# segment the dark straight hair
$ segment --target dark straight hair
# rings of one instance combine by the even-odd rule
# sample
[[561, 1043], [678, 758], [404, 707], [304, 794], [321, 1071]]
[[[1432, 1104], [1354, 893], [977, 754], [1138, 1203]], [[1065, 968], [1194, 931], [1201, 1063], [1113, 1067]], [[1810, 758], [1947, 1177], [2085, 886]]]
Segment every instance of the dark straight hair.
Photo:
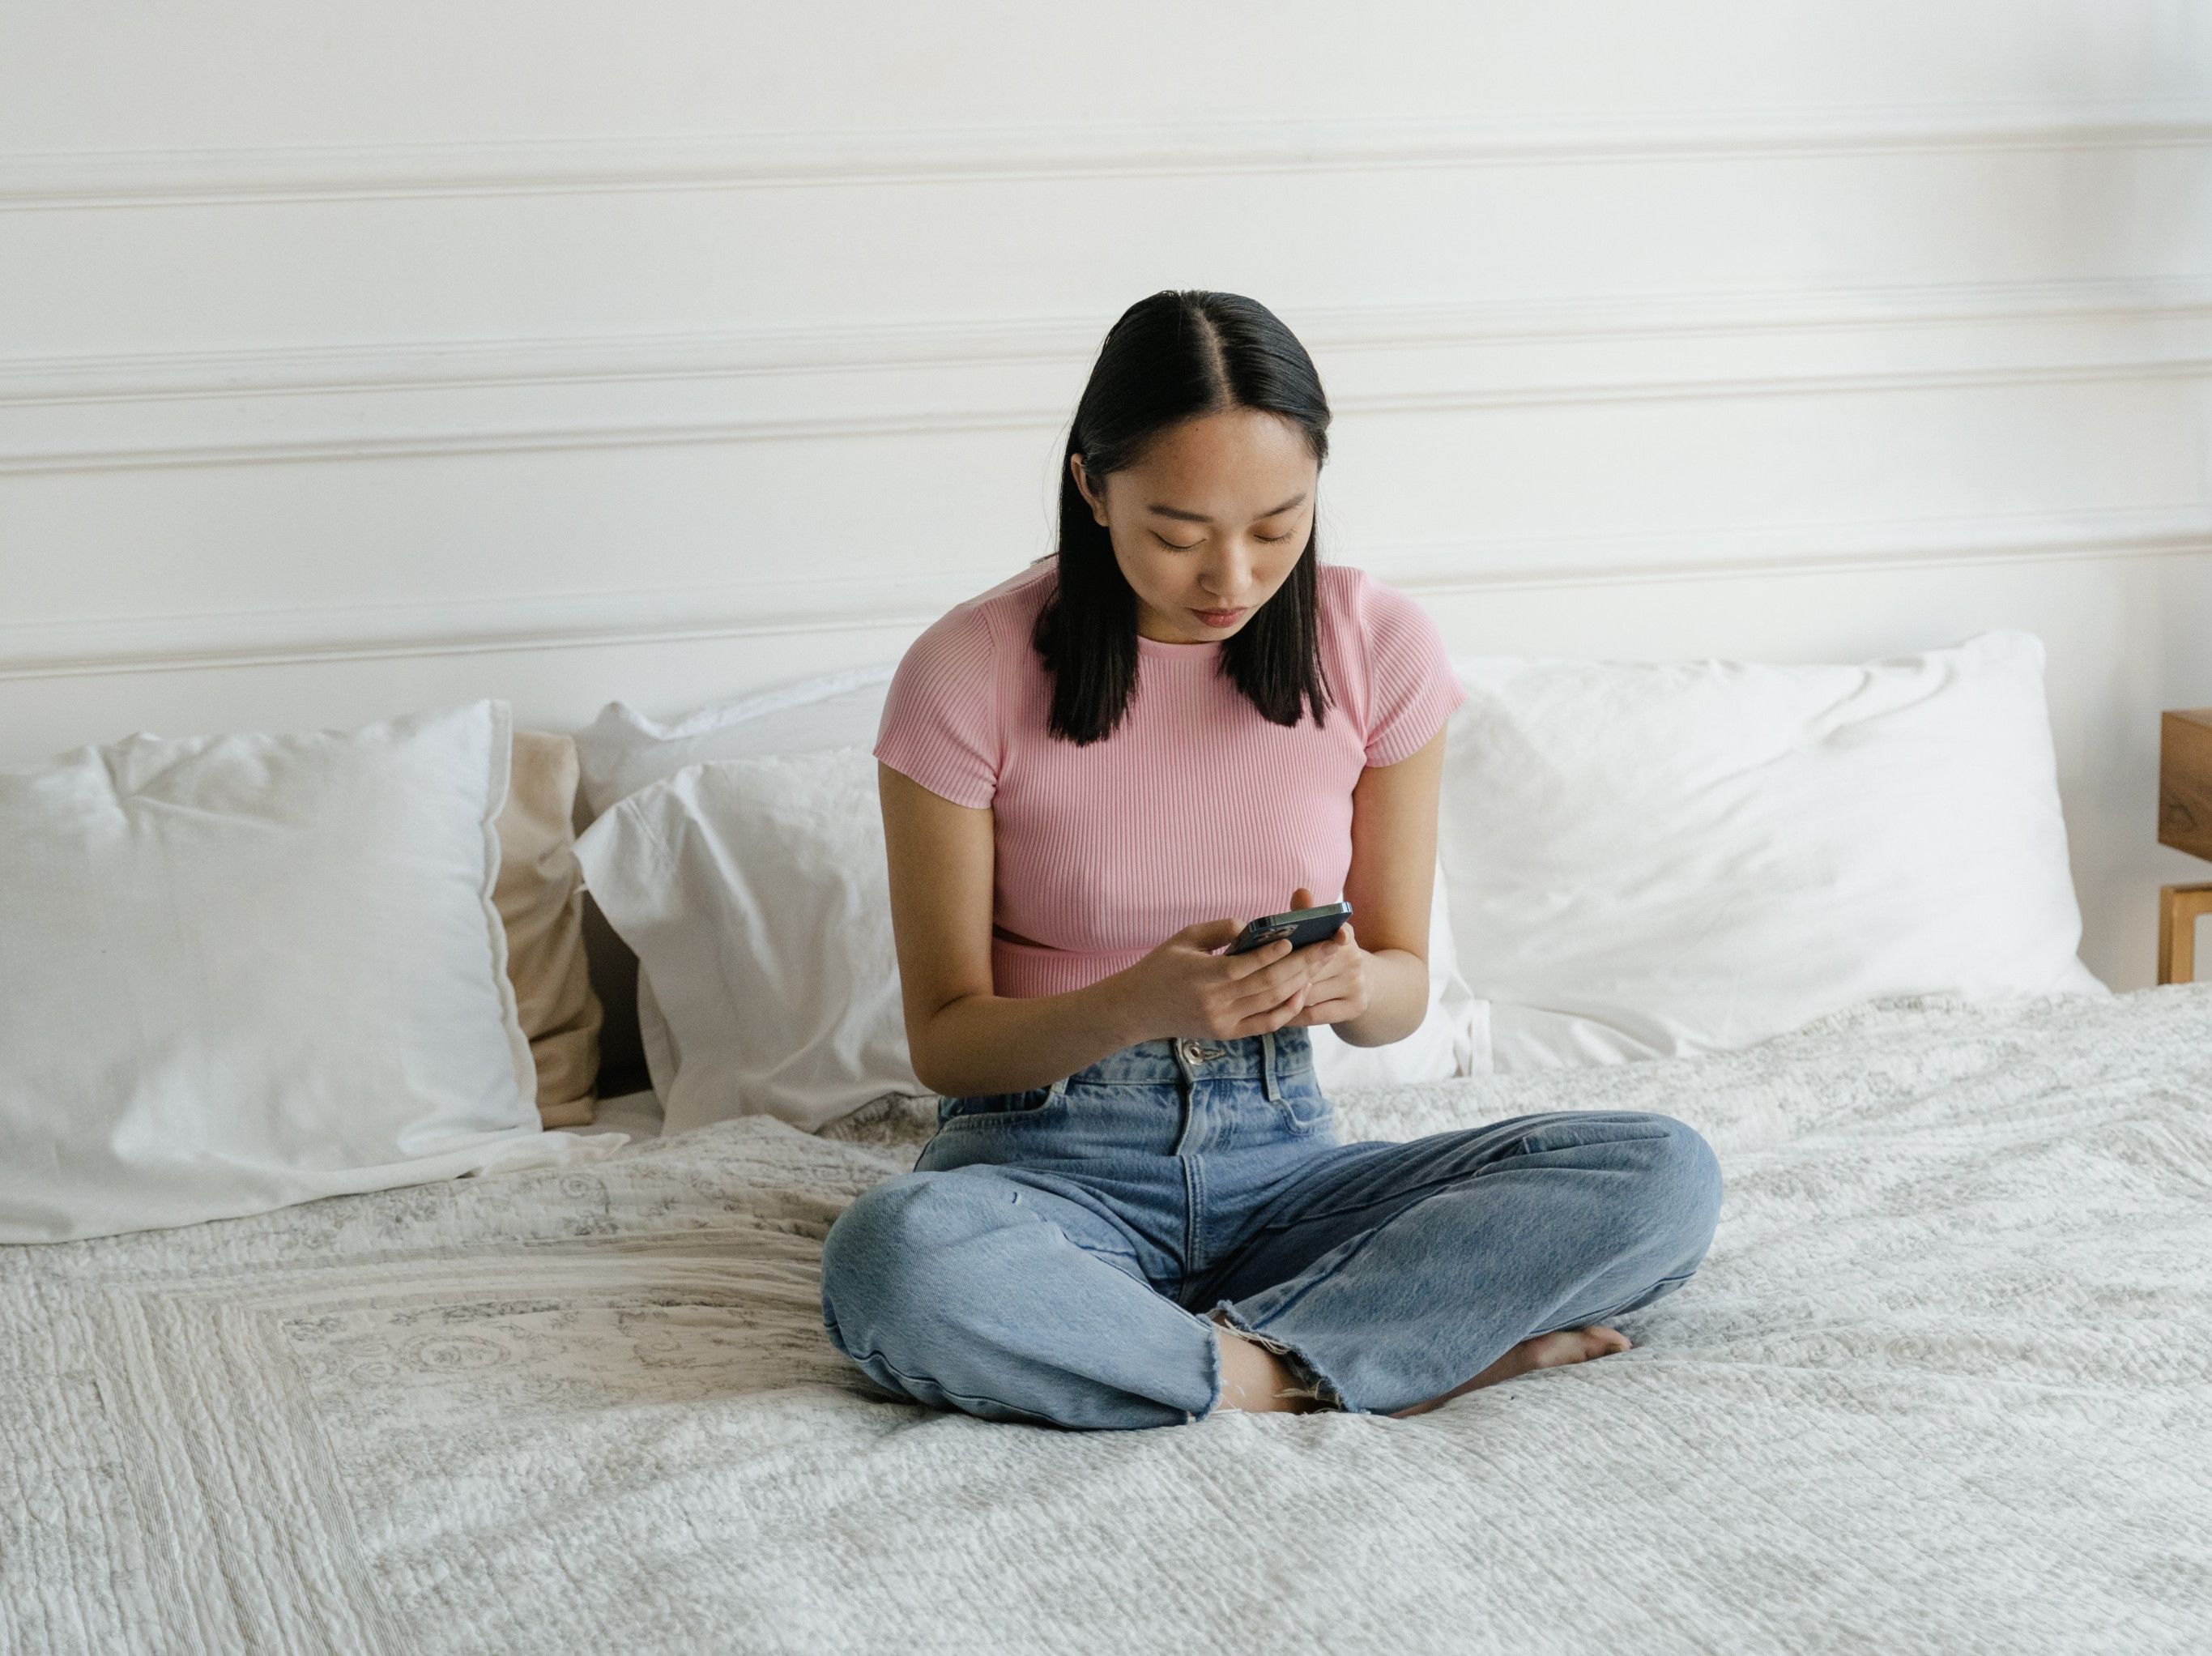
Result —
[[[1074, 415], [1061, 464], [1055, 588], [1037, 615], [1031, 639], [1054, 682], [1048, 731], [1080, 746], [1103, 739], [1122, 721], [1139, 666], [1135, 596], [1115, 556], [1109, 528], [1098, 523], [1073, 478], [1067, 457], [1080, 453], [1091, 485], [1136, 462], [1159, 433], [1185, 420], [1237, 407], [1281, 415], [1302, 429], [1319, 466], [1326, 461], [1330, 412], [1311, 358], [1294, 335], [1265, 305], [1233, 293], [1170, 289], [1132, 305], [1109, 331]], [[1318, 646], [1317, 529], [1279, 588], [1223, 645], [1218, 669], [1269, 721], [1295, 728], [1310, 705], [1318, 727], [1331, 700]]]

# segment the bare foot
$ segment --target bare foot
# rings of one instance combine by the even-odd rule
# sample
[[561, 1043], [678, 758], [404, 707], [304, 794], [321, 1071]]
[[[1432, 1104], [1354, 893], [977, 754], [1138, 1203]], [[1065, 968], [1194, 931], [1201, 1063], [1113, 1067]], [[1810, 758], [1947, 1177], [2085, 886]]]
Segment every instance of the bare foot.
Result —
[[1601, 1324], [1537, 1335], [1514, 1346], [1486, 1368], [1456, 1388], [1424, 1403], [1395, 1412], [1393, 1417], [1404, 1418], [1426, 1412], [1462, 1394], [1534, 1370], [1574, 1363], [1631, 1349], [1632, 1342], [1616, 1330]]

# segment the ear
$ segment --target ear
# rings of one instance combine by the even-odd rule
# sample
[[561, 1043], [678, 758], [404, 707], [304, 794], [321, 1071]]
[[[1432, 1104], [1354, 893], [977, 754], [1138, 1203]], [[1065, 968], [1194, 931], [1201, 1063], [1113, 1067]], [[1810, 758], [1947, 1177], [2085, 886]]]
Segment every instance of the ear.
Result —
[[1085, 471], [1082, 454], [1076, 453], [1069, 455], [1071, 471], [1079, 489], [1092, 509], [1095, 521], [1102, 527], [1109, 527], [1103, 500], [1092, 492]]

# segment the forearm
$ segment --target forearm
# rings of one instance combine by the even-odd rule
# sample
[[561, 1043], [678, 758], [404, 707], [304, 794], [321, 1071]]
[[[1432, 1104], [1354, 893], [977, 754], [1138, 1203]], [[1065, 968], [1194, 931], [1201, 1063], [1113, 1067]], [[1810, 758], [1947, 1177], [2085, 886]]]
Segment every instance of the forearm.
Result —
[[1363, 1014], [1330, 1025], [1334, 1033], [1349, 1044], [1364, 1047], [1383, 1046], [1407, 1037], [1418, 1028], [1425, 1015], [1428, 996], [1427, 963], [1408, 951], [1393, 948], [1368, 952], [1369, 1004]]
[[1017, 1092], [1049, 1085], [1146, 1036], [1137, 1029], [1118, 973], [1077, 990], [1021, 999], [981, 994], [963, 996], [939, 1009], [921, 1031], [909, 1031], [916, 1075], [936, 1093], [947, 1097]]

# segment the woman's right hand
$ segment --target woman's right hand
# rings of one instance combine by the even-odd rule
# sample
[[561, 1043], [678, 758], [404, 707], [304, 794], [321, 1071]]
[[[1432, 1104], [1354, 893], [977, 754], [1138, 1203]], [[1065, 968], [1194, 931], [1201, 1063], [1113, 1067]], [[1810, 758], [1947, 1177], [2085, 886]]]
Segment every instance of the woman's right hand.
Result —
[[1139, 961], [1115, 976], [1136, 1039], [1190, 1038], [1236, 1038], [1281, 1028], [1304, 1008], [1313, 968], [1308, 955], [1281, 937], [1244, 953], [1227, 956], [1212, 953], [1235, 941], [1243, 926], [1233, 918], [1197, 922], [1176, 933]]

